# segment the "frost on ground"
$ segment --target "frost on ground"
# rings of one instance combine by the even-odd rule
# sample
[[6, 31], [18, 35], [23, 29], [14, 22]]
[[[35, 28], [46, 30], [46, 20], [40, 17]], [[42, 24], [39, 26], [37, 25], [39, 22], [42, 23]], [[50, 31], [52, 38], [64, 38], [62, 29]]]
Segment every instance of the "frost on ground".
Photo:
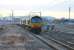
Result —
[[3, 34], [0, 38], [0, 44], [5, 45], [11, 45], [15, 46], [20, 45], [24, 45], [25, 43], [26, 42], [27, 42], [26, 36], [25, 38], [23, 35], [14, 33], [12, 34]]

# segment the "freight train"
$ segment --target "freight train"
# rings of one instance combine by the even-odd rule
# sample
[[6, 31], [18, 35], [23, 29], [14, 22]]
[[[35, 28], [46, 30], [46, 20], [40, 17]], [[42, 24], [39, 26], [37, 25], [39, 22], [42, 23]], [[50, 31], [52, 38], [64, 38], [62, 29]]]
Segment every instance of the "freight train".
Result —
[[42, 18], [39, 16], [34, 16], [28, 20], [25, 20], [24, 22], [26, 26], [27, 28], [28, 26], [28, 29], [32, 32], [36, 34], [40, 34], [42, 25]]
[[42, 32], [46, 32], [50, 30], [51, 31], [53, 31], [55, 27], [56, 26], [52, 23], [50, 24], [45, 20], [43, 19], [46, 19], [40, 16], [34, 16], [32, 17], [27, 20], [27, 19], [23, 21], [25, 27], [30, 31], [36, 34], [40, 34]]

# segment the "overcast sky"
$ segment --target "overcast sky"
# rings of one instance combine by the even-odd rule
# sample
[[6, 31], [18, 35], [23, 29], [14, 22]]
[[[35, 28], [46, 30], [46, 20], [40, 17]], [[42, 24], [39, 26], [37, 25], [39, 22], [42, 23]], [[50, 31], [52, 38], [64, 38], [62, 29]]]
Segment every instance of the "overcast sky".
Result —
[[63, 17], [68, 18], [68, 8], [70, 4], [72, 10], [71, 14], [71, 18], [73, 18], [74, 14], [73, 15], [74, 11], [73, 8], [74, 10], [74, 3], [73, 5], [74, 1], [72, 0], [68, 1], [70, 0], [0, 0], [0, 15], [4, 16], [8, 16], [11, 12], [11, 8], [14, 12], [15, 17], [16, 16], [19, 15], [17, 16], [22, 15], [27, 15], [30, 13], [28, 12], [35, 11], [41, 11], [42, 13], [42, 15], [47, 16], [53, 16], [58, 18], [62, 18]]

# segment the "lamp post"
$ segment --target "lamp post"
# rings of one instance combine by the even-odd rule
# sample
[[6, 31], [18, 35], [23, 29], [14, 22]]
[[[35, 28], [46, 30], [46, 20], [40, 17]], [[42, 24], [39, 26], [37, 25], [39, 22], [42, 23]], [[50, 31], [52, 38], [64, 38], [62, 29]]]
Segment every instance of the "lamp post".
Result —
[[11, 8], [11, 24], [13, 24], [13, 10]]
[[69, 21], [70, 19], [71, 7], [69, 7]]
[[72, 1], [69, 0], [69, 8], [68, 6], [69, 10], [69, 21], [70, 19], [71, 13], [71, 9], [70, 2]]

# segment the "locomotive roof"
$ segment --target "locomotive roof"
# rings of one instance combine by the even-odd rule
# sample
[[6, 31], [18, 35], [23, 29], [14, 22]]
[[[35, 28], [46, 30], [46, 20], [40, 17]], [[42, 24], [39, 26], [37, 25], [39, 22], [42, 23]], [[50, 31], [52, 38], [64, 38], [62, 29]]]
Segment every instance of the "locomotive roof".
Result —
[[34, 16], [31, 18], [42, 18], [39, 16]]

